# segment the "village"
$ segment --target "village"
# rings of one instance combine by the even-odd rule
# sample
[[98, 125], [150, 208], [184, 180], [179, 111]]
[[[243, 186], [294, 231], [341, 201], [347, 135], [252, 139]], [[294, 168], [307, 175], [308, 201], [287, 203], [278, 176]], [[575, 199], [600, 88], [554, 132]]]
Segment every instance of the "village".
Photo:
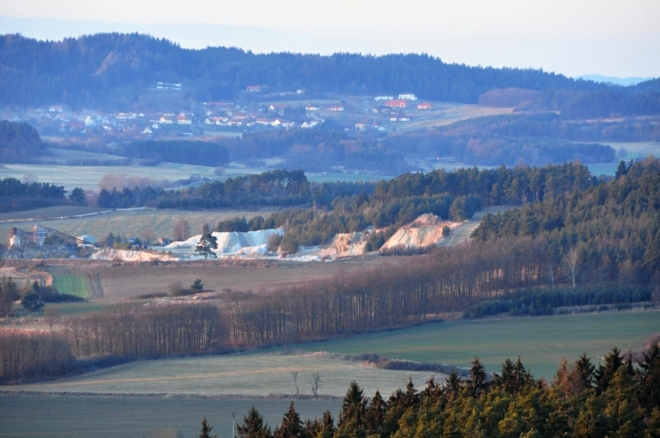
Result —
[[114, 141], [132, 141], [179, 136], [184, 137], [207, 136], [239, 136], [245, 133], [273, 129], [312, 128], [331, 118], [344, 131], [370, 131], [393, 132], [412, 121], [425, 119], [433, 106], [430, 102], [421, 101], [412, 93], [402, 93], [398, 95], [362, 96], [330, 95], [308, 95], [305, 90], [271, 93], [266, 86], [250, 85], [234, 101], [186, 102], [187, 107], [172, 108], [181, 101], [177, 96], [185, 92], [185, 88], [179, 83], [158, 82], [155, 87], [144, 93], [151, 104], [142, 110], [130, 110], [113, 112], [89, 109], [73, 109], [65, 105], [53, 105], [36, 108], [5, 108], [0, 111], [2, 118], [12, 121], [24, 121], [35, 126], [43, 138], [72, 138]]

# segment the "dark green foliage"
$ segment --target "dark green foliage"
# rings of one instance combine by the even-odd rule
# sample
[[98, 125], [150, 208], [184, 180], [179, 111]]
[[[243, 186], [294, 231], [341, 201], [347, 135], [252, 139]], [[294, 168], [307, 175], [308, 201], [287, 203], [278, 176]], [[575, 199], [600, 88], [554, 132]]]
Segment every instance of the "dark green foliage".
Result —
[[144, 160], [151, 160], [155, 163], [162, 161], [195, 165], [212, 166], [221, 166], [226, 165], [229, 161], [229, 155], [226, 147], [215, 143], [196, 141], [188, 141], [179, 140], [175, 141], [147, 141], [130, 143], [122, 145], [116, 153], [117, 155]]
[[298, 413], [295, 410], [294, 402], [290, 402], [289, 410], [285, 413], [280, 426], [276, 428], [273, 434], [274, 438], [304, 438], [304, 431], [303, 424]]
[[237, 426], [237, 433], [240, 438], [271, 438], [272, 434], [268, 424], [263, 422], [263, 417], [253, 405], [252, 407], [244, 417], [243, 419], [243, 423]]
[[[203, 254], [206, 260], [210, 256], [213, 258], [217, 258], [217, 256], [213, 250], [218, 249], [217, 238], [210, 232], [206, 232], [201, 236], [199, 241], [194, 251], [198, 253]], [[201, 286], [201, 280], [200, 283]]]
[[25, 210], [35, 208], [66, 204], [65, 191], [63, 186], [58, 186], [47, 183], [23, 183], [15, 178], [5, 178], [0, 181], [0, 211], [7, 212]]
[[192, 293], [197, 293], [202, 292], [204, 285], [201, 279], [195, 279], [193, 283], [190, 287], [190, 289], [194, 292]]
[[77, 187], [72, 190], [72, 191], [69, 197], [70, 199], [78, 204], [85, 205], [87, 204], [86, 197], [84, 190], [78, 187]]
[[206, 417], [204, 417], [202, 421], [201, 433], [197, 436], [200, 438], [217, 438], [217, 435], [211, 435], [211, 431], [213, 428], [208, 423], [206, 419]]
[[600, 364], [595, 373], [596, 389], [598, 394], [602, 394], [607, 389], [615, 374], [623, 365], [623, 357], [619, 349], [615, 345], [612, 349], [609, 354], [605, 356], [605, 364]]
[[[657, 403], [646, 399], [642, 389], [647, 382], [658, 387], [660, 376], [654, 374], [644, 381], [644, 373], [632, 373], [620, 366], [613, 374], [609, 387], [599, 395], [591, 387], [578, 385], [568, 392], [563, 382], [552, 386], [543, 382], [536, 382], [527, 372], [519, 357], [516, 362], [507, 359], [503, 366], [502, 374], [490, 382], [479, 360], [475, 358], [467, 385], [460, 381], [454, 372], [445, 383], [430, 379], [423, 391], [417, 393], [411, 380], [405, 389], [397, 389], [386, 403], [377, 391], [372, 400], [367, 399], [356, 382], [351, 383], [343, 402], [338, 429], [334, 430], [332, 415], [327, 411], [321, 419], [308, 420], [302, 426], [290, 409], [284, 416], [281, 431], [296, 430], [295, 434], [280, 432], [280, 436], [289, 436], [319, 438], [368, 437], [390, 438], [411, 437], [528, 437], [657, 437], [660, 430], [660, 414]], [[649, 351], [645, 357], [656, 356], [660, 353]], [[241, 438], [263, 435], [241, 434]], [[251, 417], [254, 407], [246, 417]]]
[[4, 120], [0, 120], [0, 163], [19, 163], [32, 162], [35, 158], [48, 154], [46, 144], [42, 142], [39, 134], [34, 127], [24, 122], [11, 122]]
[[514, 316], [531, 315], [529, 316], [552, 315], [555, 308], [569, 306], [596, 306], [613, 304], [622, 309], [625, 304], [638, 302], [649, 301], [652, 295], [650, 289], [631, 285], [604, 285], [596, 287], [586, 287], [575, 290], [563, 288], [556, 290], [544, 288], [524, 289], [513, 292], [507, 292], [497, 299], [487, 300], [473, 306], [465, 312], [465, 317], [472, 318], [480, 318], [505, 313], [509, 313]]
[[425, 55], [404, 55], [366, 56], [344, 53], [325, 56], [286, 53], [256, 54], [235, 48], [213, 47], [200, 50], [185, 49], [166, 40], [143, 35], [110, 33], [91, 35], [57, 41], [39, 41], [18, 35], [0, 36], [0, 63], [5, 66], [0, 77], [3, 104], [35, 105], [61, 103], [76, 106], [119, 106], [121, 94], [117, 92], [118, 88], [133, 90], [139, 85], [146, 83], [183, 81], [184, 86], [200, 81], [195, 93], [202, 100], [224, 98], [245, 90], [246, 85], [256, 84], [267, 85], [271, 91], [287, 91], [305, 86], [309, 91], [327, 91], [359, 94], [393, 92], [404, 89], [433, 100], [476, 103], [481, 94], [491, 89], [513, 87], [540, 90], [604, 90], [607, 86], [588, 81], [578, 81], [559, 75], [536, 70], [486, 68], [444, 63], [440, 59]]
[[44, 307], [44, 302], [40, 298], [38, 292], [31, 290], [25, 295], [21, 301], [21, 305], [28, 311], [36, 311]]
[[452, 219], [459, 222], [464, 220], [471, 219], [475, 212], [479, 211], [481, 208], [481, 200], [475, 196], [460, 196], [455, 199], [450, 208], [449, 212]]

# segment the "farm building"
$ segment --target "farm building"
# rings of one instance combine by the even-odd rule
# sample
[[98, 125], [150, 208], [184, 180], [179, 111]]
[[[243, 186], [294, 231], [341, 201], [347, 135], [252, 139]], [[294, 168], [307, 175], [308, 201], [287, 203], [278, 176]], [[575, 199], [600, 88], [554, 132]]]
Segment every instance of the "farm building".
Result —
[[416, 101], [417, 99], [417, 97], [412, 93], [401, 93], [403, 94], [399, 94], [398, 99], [403, 100], [407, 100]]
[[407, 106], [407, 104], [405, 100], [401, 99], [393, 99], [395, 100], [390, 100], [385, 103], [386, 106], [390, 107], [403, 108]]

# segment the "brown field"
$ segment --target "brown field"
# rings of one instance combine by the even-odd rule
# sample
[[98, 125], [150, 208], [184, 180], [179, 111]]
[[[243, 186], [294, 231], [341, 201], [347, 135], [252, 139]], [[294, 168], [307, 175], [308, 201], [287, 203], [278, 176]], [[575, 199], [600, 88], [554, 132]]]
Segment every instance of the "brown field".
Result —
[[219, 261], [180, 263], [168, 263], [157, 265], [114, 264], [109, 262], [76, 261], [69, 264], [50, 264], [44, 268], [53, 275], [78, 275], [88, 278], [93, 285], [100, 284], [102, 295], [95, 293], [90, 300], [97, 303], [110, 302], [117, 302], [146, 294], [169, 292], [168, 284], [179, 281], [184, 286], [189, 286], [197, 278], [202, 280], [207, 291], [221, 292], [228, 290], [237, 291], [268, 292], [278, 287], [331, 277], [340, 273], [350, 273], [383, 263], [394, 263], [393, 258], [365, 257], [337, 262], [307, 262]]

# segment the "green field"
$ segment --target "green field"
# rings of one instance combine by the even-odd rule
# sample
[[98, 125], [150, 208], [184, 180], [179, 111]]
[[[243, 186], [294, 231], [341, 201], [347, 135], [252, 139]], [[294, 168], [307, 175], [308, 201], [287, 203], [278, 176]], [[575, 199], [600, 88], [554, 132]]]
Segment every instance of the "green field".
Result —
[[89, 298], [92, 294], [86, 277], [75, 275], [53, 275], [53, 287], [60, 293], [74, 295], [83, 298]]
[[[272, 428], [279, 424], [289, 405], [289, 400], [226, 400], [171, 398], [97, 397], [19, 396], [0, 395], [0, 437], [83, 437], [108, 438], [121, 437], [140, 438], [145, 437], [174, 438], [177, 434], [165, 434], [167, 429], [181, 432], [183, 437], [194, 437], [199, 435], [202, 418], [206, 417], [213, 429], [212, 434], [224, 438], [232, 436], [232, 412], [236, 412], [236, 422], [240, 424], [244, 416], [253, 404]], [[324, 411], [330, 410], [335, 418], [341, 409], [341, 401], [314, 401], [307, 400], [296, 402], [295, 406], [302, 419], [322, 417]]]
[[442, 363], [468, 367], [475, 356], [479, 357], [489, 371], [499, 371], [506, 357], [515, 359], [519, 354], [524, 365], [537, 377], [552, 378], [561, 359], [566, 356], [571, 360], [577, 359], [584, 351], [596, 361], [616, 345], [624, 351], [641, 349], [652, 335], [660, 332], [660, 312], [646, 312], [628, 312], [539, 317], [477, 320], [465, 320], [427, 325], [406, 329], [359, 336], [352, 338], [318, 343], [304, 344], [298, 347], [306, 351], [325, 351], [349, 354], [374, 353], [386, 357], [424, 362]]
[[[344, 395], [351, 381], [357, 381], [368, 396], [372, 396], [378, 387], [383, 395], [389, 395], [399, 388], [403, 388], [411, 377], [418, 387], [424, 384], [433, 373], [427, 372], [384, 370], [362, 362], [337, 359], [323, 354], [284, 355], [276, 352], [271, 353], [255, 352], [247, 354], [195, 357], [161, 360], [148, 360], [131, 363], [88, 374], [55, 381], [10, 387], [0, 386], [2, 391], [33, 391], [41, 393], [77, 393], [134, 395], [163, 394], [178, 395], [229, 396], [234, 395], [260, 397], [268, 395], [291, 396], [297, 392], [291, 372], [298, 372], [299, 395], [313, 396], [311, 385], [312, 373], [320, 373], [321, 385], [318, 395], [339, 397]], [[439, 379], [445, 375], [434, 373]]]
[[111, 309], [117, 306], [117, 303], [100, 303], [96, 302], [90, 303], [87, 302], [83, 303], [47, 303], [42, 311], [33, 315], [39, 317], [43, 316], [43, 312], [45, 309], [52, 308], [58, 311], [58, 315], [62, 317], [77, 316], [88, 316], [93, 313], [97, 312], [102, 313]]

